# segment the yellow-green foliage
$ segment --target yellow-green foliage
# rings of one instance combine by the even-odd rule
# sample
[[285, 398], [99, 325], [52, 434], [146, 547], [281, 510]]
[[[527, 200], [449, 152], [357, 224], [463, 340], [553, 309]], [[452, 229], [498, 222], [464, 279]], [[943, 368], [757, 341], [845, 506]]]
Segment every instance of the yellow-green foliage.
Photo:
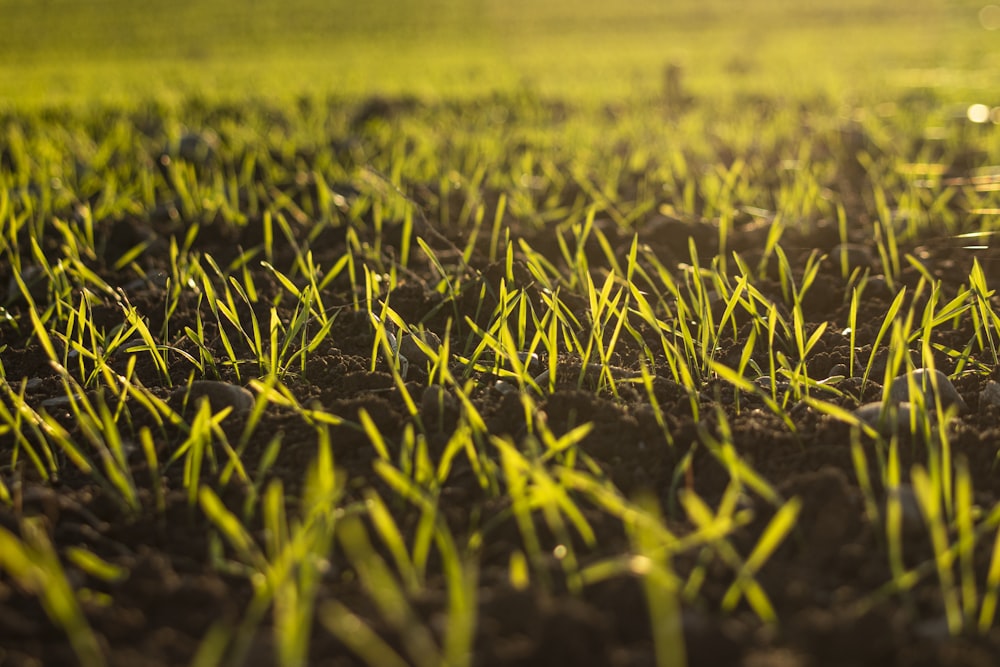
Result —
[[[608, 4], [597, 0], [477, 0], [373, 0], [364, 3], [314, 0], [259, 0], [250, 4], [229, 0], [138, 3], [127, 0], [71, 1], [7, 0], [1, 4], [4, 30], [0, 45], [0, 102], [74, 101], [197, 92], [243, 97], [247, 90], [288, 98], [304, 91], [352, 95], [376, 92], [409, 92], [465, 96], [527, 84], [543, 91], [608, 101], [628, 93], [659, 94], [665, 91], [727, 97], [735, 91], [774, 94], [856, 94], [880, 89], [884, 84], [944, 88], [963, 94], [989, 90], [997, 66], [991, 36], [976, 20], [981, 3], [922, 0], [852, 0], [834, 3], [719, 0], [715, 2], [644, 0]], [[680, 65], [681, 78], [669, 84], [668, 66]]]

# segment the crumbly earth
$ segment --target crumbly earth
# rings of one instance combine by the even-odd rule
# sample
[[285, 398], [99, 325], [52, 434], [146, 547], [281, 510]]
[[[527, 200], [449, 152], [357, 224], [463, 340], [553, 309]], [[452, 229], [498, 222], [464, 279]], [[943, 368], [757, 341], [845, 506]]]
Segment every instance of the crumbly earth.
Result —
[[[755, 398], [716, 380], [701, 389], [697, 421], [688, 397], [663, 371], [656, 390], [673, 444], [668, 444], [644, 393], [623, 385], [619, 397], [568, 382], [535, 400], [557, 436], [587, 421], [594, 427], [578, 446], [625, 496], [651, 494], [661, 502], [668, 525], [685, 530], [677, 493], [692, 488], [713, 508], [730, 482], [725, 469], [700, 442], [701, 431], [715, 432], [717, 407], [726, 413], [738, 454], [785, 497], [802, 499], [798, 525], [757, 576], [781, 621], [763, 624], [744, 603], [728, 614], [719, 610], [734, 573], [720, 562], [708, 562], [699, 594], [682, 609], [688, 664], [702, 666], [993, 665], [1000, 654], [1000, 630], [949, 637], [937, 577], [929, 568], [906, 594], [883, 590], [891, 576], [882, 529], [869, 519], [851, 455], [850, 428], [803, 405], [791, 410], [794, 433]], [[181, 462], [160, 471], [167, 505], [158, 513], [146, 460], [139, 451], [129, 459], [145, 510], [131, 516], [90, 478], [65, 465], [58, 480], [42, 482], [28, 465], [2, 471], [15, 503], [0, 508], [0, 525], [17, 534], [25, 517], [42, 516], [58, 554], [80, 545], [128, 572], [119, 582], [107, 583], [67, 563], [72, 586], [93, 592], [83, 609], [113, 666], [188, 665], [213, 622], [241, 619], [253, 594], [249, 581], [213, 560], [213, 526], [187, 498]], [[441, 494], [441, 509], [459, 542], [483, 527], [474, 665], [485, 667], [516, 665], [653, 665], [655, 660], [645, 596], [638, 578], [624, 575], [570, 592], [552, 561], [552, 586], [520, 589], [509, 582], [510, 554], [523, 545], [515, 520], [458, 461]], [[341, 307], [327, 339], [310, 357], [305, 372], [284, 379], [298, 400], [353, 421], [366, 409], [391, 447], [400, 442], [411, 417], [385, 366], [370, 371], [373, 328], [367, 316], [350, 309], [351, 298], [340, 279], [330, 286], [327, 307]], [[483, 322], [493, 304], [480, 305], [480, 284], [496, 290], [504, 268], [487, 262], [483, 238], [466, 269], [472, 288], [452, 300], [434, 289], [438, 277], [430, 263], [416, 257], [390, 299], [399, 315], [443, 336], [451, 318], [453, 340], [464, 340], [464, 317]], [[4, 573], [0, 577], [0, 665], [73, 665], [75, 657], [63, 631], [51, 622], [39, 600]], [[1000, 472], [995, 464], [1000, 444], [1000, 411], [978, 400], [989, 375], [969, 373], [954, 380], [970, 409], [951, 425], [952, 456], [968, 461], [978, 505], [989, 509], [1000, 500]], [[270, 406], [242, 455], [248, 471], [256, 470], [270, 440], [280, 434], [282, 449], [265, 477], [281, 479], [293, 499], [316, 450], [316, 431], [288, 408]], [[808, 331], [828, 321], [809, 364], [817, 378], [849, 360], [846, 289], [839, 266], [825, 261], [804, 305]], [[163, 319], [163, 286], [134, 283], [134, 273], [114, 273], [112, 259], [152, 232], [161, 241], [178, 232], [171, 220], [123, 219], [99, 228], [108, 259], [93, 266], [110, 285], [125, 288], [130, 301], [157, 331]], [[2, 326], [3, 366], [8, 382], [30, 379], [26, 395], [33, 406], [65, 392], [29, 328]], [[708, 222], [675, 220], [652, 212], [634, 225], [640, 239], [670, 268], [687, 256], [689, 236], [706, 262], [718, 251]], [[368, 486], [393, 495], [372, 469], [377, 454], [362, 431], [336, 425], [330, 429], [335, 465], [347, 479], [348, 499]], [[516, 394], [497, 390], [494, 376], [475, 373], [472, 400], [494, 434], [523, 437], [526, 417]], [[401, 646], [343, 563], [338, 547], [316, 601], [338, 600], [351, 608], [394, 646]], [[966, 280], [974, 258], [971, 252], [929, 239], [900, 249], [919, 258], [949, 296]], [[259, 244], [263, 233], [259, 219], [238, 230], [207, 225], [193, 247], [225, 267], [239, 249]], [[583, 564], [630, 550], [622, 525], [595, 507], [581, 505], [597, 536], [596, 547], [575, 546]], [[803, 231], [789, 229], [781, 241], [798, 273], [813, 249], [829, 253], [840, 241], [835, 225], [818, 223]], [[895, 293], [873, 282], [861, 303], [855, 345], [867, 354]], [[351, 665], [358, 658], [317, 623], [313, 624], [309, 665]], [[439, 627], [448, 600], [433, 558], [427, 587], [412, 603], [431, 628]], [[730, 538], [743, 555], [756, 543], [775, 510], [766, 500], [749, 494], [744, 501], [754, 518]], [[178, 362], [168, 383], [146, 355], [137, 354], [136, 377], [167, 401], [192, 369]], [[317, 265], [331, 266], [348, 250], [343, 228], [329, 228], [308, 243]], [[559, 263], [555, 231], [509, 221], [511, 235]], [[878, 368], [866, 386], [856, 377], [840, 381], [844, 397], [830, 399], [848, 410], [882, 395]], [[918, 520], [903, 534], [906, 565], [933, 562], [932, 544]], [[458, 421], [457, 409], [448, 404], [438, 419], [425, 420], [433, 458]], [[762, 232], [747, 220], [732, 234], [730, 249], [752, 260], [762, 247]], [[417, 232], [452, 267], [464, 238], [417, 228]], [[276, 664], [267, 620], [246, 655], [247, 665]], [[975, 334], [968, 317], [960, 329], [940, 328], [933, 343], [960, 351]], [[171, 315], [175, 333], [195, 325], [200, 301], [191, 296]], [[238, 512], [249, 491], [233, 481], [224, 487], [208, 472], [225, 504]], [[925, 460], [924, 445], [905, 437], [898, 447], [903, 471]], [[263, 303], [282, 289], [267, 270], [250, 267]], [[390, 506], [409, 541], [420, 516], [408, 505]], [[427, 388], [427, 375], [416, 364], [405, 385], [420, 405]], [[974, 564], [982, 591], [992, 546], [992, 536], [983, 539]], [[163, 462], [184, 436], [168, 427], [156, 434]], [[731, 336], [720, 343], [719, 360], [738, 362], [742, 342]], [[603, 229], [623, 259], [632, 239], [608, 223]], [[119, 305], [107, 298], [92, 311], [111, 326], [119, 315]], [[614, 363], [627, 371], [637, 369], [634, 351], [623, 341]], [[239, 438], [247, 414], [234, 413], [222, 423], [233, 442]], [[167, 269], [164, 253], [149, 252], [141, 259], [148, 274]], [[291, 246], [279, 244], [273, 265], [287, 270], [293, 259]], [[783, 301], [777, 275], [757, 285], [768, 297]], [[863, 222], [854, 220], [850, 232], [856, 242], [874, 249]], [[674, 563], [682, 577], [703, 562], [692, 552]], [[399, 226], [387, 224], [385, 254], [398, 253]], [[50, 410], [73, 435], [81, 435], [67, 410]], [[532, 276], [517, 263], [518, 288], [532, 290]], [[912, 267], [903, 270], [902, 282], [913, 289], [921, 275]], [[948, 374], [956, 372], [954, 359], [942, 353], [936, 366]], [[871, 463], [884, 454], [867, 437], [862, 443]], [[540, 539], [549, 551], [558, 543], [539, 520]], [[248, 380], [220, 367], [220, 379], [239, 385]], [[8, 307], [18, 321], [28, 321], [25, 303]], [[587, 249], [596, 265], [602, 253], [594, 241]], [[9, 451], [15, 439], [0, 435], [0, 450]], [[292, 315], [285, 298], [278, 315]], [[979, 258], [989, 268], [989, 250]], [[261, 536], [257, 518], [249, 525]]]

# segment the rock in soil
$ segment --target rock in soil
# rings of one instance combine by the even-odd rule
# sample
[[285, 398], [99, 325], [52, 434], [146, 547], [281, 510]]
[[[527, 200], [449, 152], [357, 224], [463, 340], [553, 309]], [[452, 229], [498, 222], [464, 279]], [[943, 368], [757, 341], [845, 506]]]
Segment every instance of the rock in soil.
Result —
[[441, 345], [441, 339], [437, 334], [428, 331], [402, 335], [399, 345], [399, 353], [407, 359], [409, 363], [415, 364], [420, 368], [430, 360], [413, 338], [418, 338], [430, 348], [435, 351], [439, 349]]
[[877, 401], [864, 404], [853, 411], [854, 415], [884, 435], [890, 435], [896, 430], [904, 430], [909, 428], [912, 406], [909, 402], [897, 403], [896, 407], [895, 430], [892, 423], [891, 411], [886, 411], [883, 417], [883, 402]]
[[987, 406], [1000, 406], [1000, 383], [990, 380], [980, 393], [980, 405], [983, 409]]
[[249, 411], [255, 404], [254, 395], [244, 387], [221, 381], [199, 380], [191, 383], [190, 390], [186, 387], [180, 387], [173, 392], [170, 400], [180, 402], [187, 411], [192, 411], [197, 407], [202, 398], [207, 399], [213, 411], [219, 411], [229, 406], [237, 413]]
[[901, 403], [906, 402], [911, 402], [910, 389], [911, 379], [913, 385], [923, 392], [925, 405], [930, 410], [935, 408], [934, 384], [936, 380], [938, 394], [943, 408], [953, 405], [958, 407], [959, 412], [968, 412], [969, 408], [948, 377], [939, 370], [920, 368], [895, 378], [890, 386], [889, 396], [892, 401]]

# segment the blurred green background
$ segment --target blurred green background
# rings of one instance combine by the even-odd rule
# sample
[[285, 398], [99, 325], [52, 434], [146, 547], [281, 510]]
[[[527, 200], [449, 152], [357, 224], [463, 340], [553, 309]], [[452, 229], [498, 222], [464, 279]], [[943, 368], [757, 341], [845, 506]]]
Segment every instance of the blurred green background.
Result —
[[679, 66], [685, 91], [700, 96], [730, 96], [734, 91], [794, 96], [833, 95], [862, 99], [902, 88], [934, 88], [958, 102], [1000, 103], [991, 98], [1000, 70], [1000, 8], [982, 10], [988, 3], [959, 0], [846, 0], [815, 2], [796, 0], [636, 0], [617, 2], [602, 0], [333, 0], [0, 0], [0, 105], [71, 104], [151, 96], [214, 94], [227, 98], [253, 95], [280, 99], [305, 94], [333, 94], [346, 97], [403, 93], [441, 97], [463, 97], [526, 86], [545, 94], [604, 100], [663, 92], [667, 66]]

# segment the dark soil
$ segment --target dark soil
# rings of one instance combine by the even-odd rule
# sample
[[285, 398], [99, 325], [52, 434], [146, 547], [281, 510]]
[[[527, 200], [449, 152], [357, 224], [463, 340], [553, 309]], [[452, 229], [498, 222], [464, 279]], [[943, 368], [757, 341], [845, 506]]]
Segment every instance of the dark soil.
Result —
[[[798, 525], [758, 575], [781, 623], [763, 624], [745, 603], [724, 614], [720, 602], [735, 576], [731, 568], [692, 552], [674, 563], [682, 579], [696, 567], [706, 566], [699, 596], [683, 605], [683, 630], [690, 665], [854, 665], [945, 666], [998, 664], [1000, 632], [948, 636], [938, 580], [932, 568], [905, 594], [881, 590], [892, 579], [882, 529], [869, 521], [851, 457], [849, 428], [804, 406], [791, 410], [795, 433], [749, 394], [736, 403], [730, 385], [708, 381], [698, 397], [700, 419], [694, 419], [689, 398], [663, 371], [656, 387], [673, 445], [667, 443], [644, 393], [625, 387], [617, 397], [572, 383], [536, 400], [556, 436], [588, 421], [594, 426], [579, 446], [626, 497], [652, 493], [677, 531], [689, 530], [677, 498], [681, 489], [692, 490], [714, 508], [730, 481], [727, 471], [700, 441], [700, 432], [716, 433], [718, 407], [726, 414], [737, 452], [785, 497], [803, 502]], [[142, 490], [143, 511], [131, 515], [92, 479], [65, 463], [58, 478], [45, 483], [28, 463], [1, 471], [14, 501], [0, 508], [0, 525], [17, 534], [26, 517], [41, 517], [58, 553], [81, 546], [128, 571], [117, 583], [105, 582], [63, 560], [74, 588], [92, 591], [83, 609], [113, 666], [188, 665], [213, 622], [241, 619], [253, 592], [246, 578], [217, 566], [213, 525], [187, 500], [181, 462], [160, 471], [167, 505], [156, 511], [148, 467], [140, 451], [131, 459], [132, 473]], [[442, 510], [460, 545], [483, 525], [475, 665], [652, 665], [655, 661], [645, 598], [640, 579], [624, 575], [570, 592], [553, 559], [550, 585], [518, 590], [508, 582], [509, 555], [522, 546], [519, 528], [507, 509], [458, 464], [441, 491]], [[385, 366], [370, 372], [373, 330], [367, 315], [351, 310], [352, 295], [340, 279], [329, 286], [325, 306], [340, 309], [328, 338], [310, 357], [305, 371], [284, 378], [297, 399], [354, 422], [364, 408], [393, 448], [413, 421]], [[504, 268], [486, 261], [486, 238], [463, 269], [454, 252], [464, 238], [448, 229], [435, 232], [416, 229], [447, 265], [490, 287], [482, 304], [478, 287], [452, 298], [433, 289], [438, 277], [422, 258], [414, 259], [390, 302], [403, 318], [444, 336], [450, 318], [453, 340], [466, 340], [465, 317], [483, 323]], [[69, 665], [76, 661], [68, 641], [33, 594], [0, 573], [0, 665]], [[184, 232], [177, 219], [155, 213], [99, 225], [104, 256], [92, 265], [112, 287], [121, 287], [155, 332], [163, 322], [164, 287], [134, 283], [134, 272], [113, 272], [114, 259], [143, 238], [162, 251], [169, 236]], [[962, 375], [955, 384], [971, 409], [953, 424], [952, 454], [968, 460], [979, 506], [990, 509], [1000, 500], [1000, 473], [995, 464], [1000, 438], [997, 409], [979, 403], [988, 375]], [[243, 455], [248, 472], [258, 469], [267, 442], [279, 434], [283, 447], [265, 479], [281, 479], [293, 500], [316, 450], [316, 431], [290, 409], [270, 406]], [[823, 265], [805, 304], [808, 331], [829, 324], [809, 362], [817, 377], [848, 361], [846, 282], [830, 260]], [[23, 326], [0, 325], [3, 369], [11, 386], [26, 378], [31, 406], [65, 393], [43, 350]], [[640, 239], [678, 276], [692, 236], [706, 265], [717, 250], [710, 221], [670, 219], [651, 212], [634, 224]], [[393, 493], [372, 470], [376, 452], [358, 429], [331, 427], [334, 461], [346, 478], [349, 502], [371, 486], [390, 499]], [[523, 438], [526, 418], [516, 393], [502, 393], [489, 374], [476, 374], [472, 400], [494, 434]], [[974, 258], [971, 252], [927, 237], [903, 244], [940, 282], [947, 299], [966, 281]], [[400, 644], [335, 551], [316, 604], [335, 599], [348, 605], [395, 647]], [[206, 223], [193, 248], [225, 266], [238, 251], [261, 244], [261, 221], [252, 219], [243, 229]], [[798, 274], [812, 250], [828, 252], [840, 241], [835, 223], [815, 221], [787, 231], [781, 242]], [[621, 522], [584, 503], [580, 504], [597, 535], [596, 546], [575, 545], [583, 565], [630, 550]], [[894, 293], [873, 281], [862, 300], [856, 346], [870, 347]], [[730, 538], [744, 558], [757, 541], [776, 508], [750, 493], [744, 501], [754, 518]], [[428, 587], [412, 602], [422, 618], [438, 629], [447, 603], [438, 563], [432, 558]], [[136, 376], [166, 400], [189, 379], [193, 367], [176, 362], [169, 384], [145, 355], [138, 354]], [[358, 659], [316, 622], [312, 632], [309, 665], [349, 665]], [[347, 251], [345, 228], [333, 226], [307, 241], [316, 265], [331, 266]], [[559, 264], [556, 229], [508, 220], [511, 234]], [[457, 406], [423, 420], [433, 459], [460, 418]], [[729, 248], [755, 263], [764, 237], [749, 221], [732, 235]], [[909, 566], [931, 561], [933, 552], [926, 532], [919, 528], [905, 532], [904, 556]], [[249, 490], [206, 470], [206, 478], [232, 510], [240, 512]], [[881, 395], [878, 382], [842, 381], [847, 410]], [[959, 329], [941, 327], [934, 336], [943, 349], [961, 350], [975, 334], [968, 317]], [[250, 665], [276, 664], [267, 619], [245, 660]], [[383, 102], [362, 107], [355, 120], [359, 133], [371, 118], [410, 113], [411, 107]], [[270, 273], [252, 261], [249, 269], [265, 305], [282, 289]], [[410, 193], [431, 219], [438, 219], [436, 184], [415, 185]], [[195, 326], [200, 302], [182, 298], [170, 330]], [[903, 471], [925, 460], [924, 446], [905, 437], [899, 447]], [[850, 238], [874, 250], [869, 218], [854, 210]], [[181, 431], [167, 426], [155, 436], [162, 462], [183, 439]], [[409, 540], [420, 515], [405, 503], [389, 503]], [[400, 223], [385, 223], [383, 252], [388, 262], [399, 254]], [[111, 326], [120, 320], [119, 305], [99, 295], [92, 312]], [[983, 588], [993, 539], [987, 534], [975, 558], [980, 592]], [[165, 252], [147, 251], [140, 260], [147, 274], [169, 269]], [[420, 405], [428, 382], [419, 366], [408, 377], [407, 387]], [[241, 384], [258, 375], [245, 367], [241, 378], [225, 367], [203, 377]], [[608, 223], [603, 229], [623, 258], [631, 237]], [[743, 348], [739, 340], [722, 341], [719, 360], [736, 363]], [[237, 441], [247, 415], [233, 413], [223, 424], [232, 441]], [[293, 248], [284, 242], [272, 263], [285, 272], [292, 268]], [[776, 274], [757, 287], [778, 302], [784, 301]], [[82, 435], [69, 413], [53, 408], [51, 413], [76, 436]], [[638, 367], [625, 342], [615, 364], [627, 370]], [[536, 290], [518, 255], [519, 289]], [[28, 322], [25, 302], [7, 306], [17, 322]], [[539, 519], [540, 538], [548, 551], [558, 544]], [[866, 438], [863, 445], [874, 469], [880, 446]], [[901, 283], [915, 288], [920, 273], [905, 268]], [[937, 367], [953, 374], [956, 360], [942, 353]], [[4, 461], [15, 440], [10, 433], [0, 437]], [[47, 252], [59, 253], [56, 239], [42, 239]], [[292, 225], [303, 244], [310, 226]], [[151, 424], [137, 408], [135, 429]], [[309, 199], [308, 183], [289, 196]], [[361, 228], [362, 243], [373, 242], [373, 230]], [[217, 330], [206, 332], [223, 357]], [[594, 241], [591, 261], [600, 266], [600, 248]], [[978, 256], [989, 270], [995, 251]], [[258, 513], [248, 524], [261, 537]], [[12, 268], [1, 267], [0, 278], [5, 285]], [[284, 298], [278, 315], [292, 315]]]

